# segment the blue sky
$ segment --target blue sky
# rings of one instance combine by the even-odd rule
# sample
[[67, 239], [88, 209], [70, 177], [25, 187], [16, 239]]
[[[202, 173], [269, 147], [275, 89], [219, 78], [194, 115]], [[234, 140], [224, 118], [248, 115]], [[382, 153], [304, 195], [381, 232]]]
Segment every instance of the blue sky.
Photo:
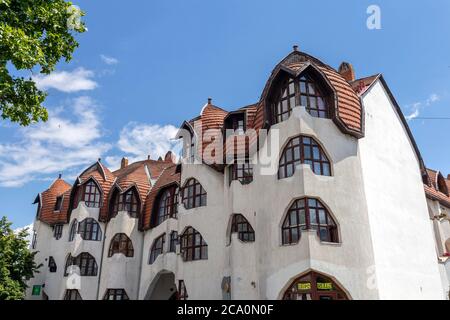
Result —
[[[183, 1], [135, 1], [131, 2], [74, 0], [86, 13], [84, 19], [89, 31], [79, 36], [80, 46], [69, 64], [61, 63], [52, 77], [40, 77], [36, 81], [49, 92], [46, 104], [50, 112], [50, 122], [25, 129], [3, 121], [0, 126], [0, 216], [5, 215], [18, 227], [32, 223], [36, 208], [31, 204], [38, 193], [46, 189], [60, 171], [71, 184], [76, 175], [100, 156], [107, 165], [115, 166], [124, 154], [133, 159], [158, 156], [173, 145], [168, 139], [183, 120], [196, 116], [210, 95], [213, 103], [229, 110], [256, 102], [271, 71], [277, 62], [291, 51], [293, 44], [299, 44], [300, 50], [315, 56], [335, 68], [344, 60], [353, 64], [358, 78], [382, 72], [405, 114], [423, 117], [450, 117], [450, 41], [450, 1], [436, 0], [427, 2], [358, 0], [336, 1], [242, 1], [238, 0], [216, 1], [197, 0]], [[450, 174], [450, 145], [449, 134], [450, 120], [425, 120], [414, 118], [409, 123], [427, 165]], [[368, 30], [366, 8], [373, 3], [381, 8], [381, 30]]]

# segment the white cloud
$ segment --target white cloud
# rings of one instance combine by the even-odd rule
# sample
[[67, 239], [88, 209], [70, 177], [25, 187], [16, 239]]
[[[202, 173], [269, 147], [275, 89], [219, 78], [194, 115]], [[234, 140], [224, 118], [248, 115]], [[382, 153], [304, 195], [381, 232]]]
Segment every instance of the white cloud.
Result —
[[38, 75], [33, 77], [33, 79], [36, 83], [37, 87], [42, 90], [53, 89], [68, 93], [80, 91], [85, 90], [91, 90], [95, 89], [99, 85], [92, 79], [94, 76], [94, 72], [83, 68], [78, 68], [70, 72], [66, 71], [56, 71], [48, 75]]
[[108, 65], [114, 65], [119, 63], [119, 60], [115, 58], [101, 54], [100, 57], [103, 62]]
[[0, 186], [7, 187], [17, 187], [34, 180], [41, 180], [55, 177], [56, 173], [63, 172], [73, 177], [81, 167], [92, 163], [109, 149], [110, 145], [101, 141], [102, 133], [101, 125], [98, 115], [98, 107], [90, 97], [81, 97], [71, 100], [71, 106], [60, 109], [50, 114], [49, 121], [45, 123], [41, 123], [20, 129], [19, 133], [21, 138], [17, 143], [0, 144]]
[[[176, 154], [178, 154], [181, 148], [180, 141], [173, 139], [179, 129], [172, 125], [145, 124], [141, 124], [134, 122], [129, 122], [121, 131], [117, 147], [129, 157], [130, 163], [136, 161], [146, 159], [149, 154], [153, 160], [161, 156], [162, 157], [170, 150]], [[121, 157], [119, 156], [110, 156], [105, 159], [111, 168], [116, 168], [119, 166]]]
[[413, 103], [409, 108], [413, 111], [412, 112], [404, 118], [409, 121], [416, 118], [417, 118], [422, 110], [423, 109], [430, 106], [434, 103], [440, 100], [440, 98], [437, 94], [433, 93], [424, 101], [421, 101]]
[[30, 224], [23, 227], [21, 227], [14, 229], [14, 233], [17, 234], [23, 230], [27, 228], [28, 236], [24, 239], [30, 244], [31, 244], [33, 232], [33, 223]]

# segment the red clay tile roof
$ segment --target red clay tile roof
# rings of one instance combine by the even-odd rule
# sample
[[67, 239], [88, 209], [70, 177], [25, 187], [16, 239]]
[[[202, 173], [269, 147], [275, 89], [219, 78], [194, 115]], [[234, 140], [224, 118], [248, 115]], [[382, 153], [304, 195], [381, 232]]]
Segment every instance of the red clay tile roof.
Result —
[[108, 215], [108, 209], [109, 193], [116, 179], [115, 175], [99, 161], [84, 171], [79, 177], [79, 185], [83, 184], [93, 178], [98, 184], [101, 190], [102, 196], [102, 202], [100, 206], [100, 210], [99, 221], [105, 221]]
[[61, 205], [62, 209], [59, 211], [54, 211], [56, 202], [58, 196], [63, 196], [63, 202], [68, 204], [67, 194], [70, 194], [71, 185], [66, 182], [62, 179], [58, 177], [47, 190], [43, 192], [39, 195], [40, 200], [40, 210], [39, 219], [44, 222], [51, 225], [58, 223], [66, 223], [66, 215], [67, 211], [64, 211], [64, 204]]
[[149, 230], [151, 222], [151, 218], [156, 199], [160, 191], [166, 187], [175, 183], [179, 186], [180, 184], [181, 175], [180, 172], [177, 172], [177, 165], [173, 164], [165, 169], [160, 176], [151, 189], [148, 195], [146, 200], [142, 217], [141, 224], [143, 230]]
[[[450, 196], [449, 196], [438, 190], [437, 182], [438, 176], [439, 173], [437, 171], [430, 169], [426, 169], [428, 176], [428, 184], [424, 184], [424, 186], [425, 192], [427, 197], [433, 200], [439, 201], [441, 204], [449, 208], [450, 208]], [[450, 180], [448, 175], [447, 178], [444, 178], [446, 184], [450, 191]]]
[[[129, 165], [112, 173], [117, 177], [116, 183], [119, 185], [122, 192], [128, 189], [133, 186], [137, 187], [143, 208], [148, 194], [151, 188], [151, 184], [150, 179], [156, 179], [160, 176], [164, 169], [173, 165], [173, 162], [169, 161], [159, 161], [148, 159], [150, 160], [139, 161]], [[147, 174], [147, 171], [150, 175], [150, 178]]]
[[[125, 191], [134, 185], [137, 189], [143, 205], [151, 188], [151, 183], [150, 178], [156, 180], [167, 167], [175, 166], [172, 161], [157, 161], [149, 159], [150, 160], [139, 161], [131, 164], [121, 169], [112, 172], [102, 164], [98, 162], [91, 166], [82, 173], [77, 180], [76, 185], [81, 185], [88, 181], [92, 178], [97, 182], [102, 192], [102, 203], [101, 203], [99, 220], [106, 221], [108, 217], [108, 213], [110, 197], [110, 192], [116, 183], [122, 191]], [[39, 219], [44, 222], [49, 224], [62, 223], [68, 223], [69, 214], [70, 210], [69, 206], [73, 188], [67, 183], [60, 178], [52, 184], [50, 188], [38, 196], [41, 202], [41, 213]], [[60, 212], [53, 212], [56, 201], [56, 197], [63, 195], [63, 198]], [[146, 176], [149, 171], [150, 177]]]

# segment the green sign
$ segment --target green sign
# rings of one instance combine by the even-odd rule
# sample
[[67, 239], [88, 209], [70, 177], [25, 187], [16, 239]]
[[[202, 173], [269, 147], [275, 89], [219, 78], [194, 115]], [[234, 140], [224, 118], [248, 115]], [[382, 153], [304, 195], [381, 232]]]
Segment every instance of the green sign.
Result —
[[320, 290], [332, 290], [333, 288], [333, 287], [332, 283], [328, 282], [324, 283], [318, 282], [317, 285], [317, 289]]
[[32, 291], [32, 295], [35, 296], [36, 296], [40, 295], [41, 291], [41, 285], [33, 285]]
[[297, 284], [298, 291], [299, 290], [310, 290], [311, 288], [311, 283], [309, 282], [301, 282]]

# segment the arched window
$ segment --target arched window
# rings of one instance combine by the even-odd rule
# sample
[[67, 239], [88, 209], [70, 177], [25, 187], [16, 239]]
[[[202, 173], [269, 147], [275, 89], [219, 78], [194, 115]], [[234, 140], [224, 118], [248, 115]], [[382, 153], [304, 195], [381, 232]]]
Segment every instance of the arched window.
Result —
[[134, 255], [134, 251], [131, 239], [125, 234], [123, 233], [118, 233], [112, 238], [109, 249], [108, 256], [108, 257], [112, 257], [113, 255], [117, 253], [121, 253], [127, 257], [133, 257]]
[[94, 257], [87, 252], [83, 252], [76, 257], [71, 257], [70, 253], [66, 261], [64, 276], [68, 276], [70, 272], [70, 266], [78, 266], [80, 272], [80, 276], [97, 276], [97, 272], [98, 268]]
[[151, 248], [149, 260], [149, 264], [151, 264], [155, 261], [158, 256], [164, 252], [165, 234], [165, 233], [155, 239]]
[[184, 261], [188, 261], [199, 260], [208, 258], [208, 248], [207, 244], [204, 240], [200, 233], [192, 227], [188, 227], [180, 237], [181, 247], [181, 251], [182, 257]]
[[84, 202], [87, 207], [100, 207], [100, 202], [101, 194], [99, 189], [96, 184], [93, 180], [89, 180], [88, 182], [83, 185], [83, 198], [82, 198]]
[[48, 265], [49, 268], [49, 272], [53, 273], [57, 272], [57, 266], [55, 261], [53, 257], [51, 255], [49, 258]]
[[104, 296], [103, 300], [129, 300], [129, 298], [125, 290], [123, 289], [107, 289]]
[[157, 214], [156, 225], [158, 225], [164, 221], [169, 218], [176, 218], [178, 211], [178, 196], [179, 190], [177, 185], [172, 185], [162, 191], [159, 198], [157, 210], [158, 210]]
[[73, 241], [76, 234], [78, 230], [78, 221], [75, 219], [74, 219], [71, 226], [69, 236], [69, 241]]
[[318, 199], [310, 198], [303, 198], [295, 201], [289, 209], [282, 225], [282, 244], [294, 244], [299, 242], [302, 230], [316, 230], [321, 241], [328, 242], [338, 242], [337, 225], [327, 210]]
[[304, 106], [308, 112], [314, 117], [325, 118], [329, 118], [330, 114], [327, 101], [329, 100], [322, 89], [314, 79], [309, 74], [303, 74], [299, 77], [294, 79], [293, 78], [289, 78], [284, 81], [276, 94], [276, 101], [273, 106], [274, 118], [275, 123], [278, 123], [288, 119], [294, 107], [298, 105]]
[[110, 218], [115, 217], [119, 211], [126, 211], [131, 217], [136, 218], [138, 217], [140, 204], [138, 195], [136, 189], [133, 187], [124, 193], [120, 195], [120, 190], [116, 189], [111, 199], [110, 210]]
[[200, 183], [194, 178], [190, 178], [186, 183], [183, 189], [182, 197], [183, 203], [186, 209], [189, 209], [202, 206], [206, 206], [206, 200], [207, 194]]
[[64, 300], [82, 300], [82, 298], [78, 290], [76, 289], [68, 289], [65, 291]]
[[170, 234], [170, 241], [169, 248], [169, 252], [176, 252], [176, 247], [179, 243], [178, 231], [172, 231]]
[[78, 224], [78, 232], [83, 240], [88, 240], [98, 241], [102, 239], [101, 238], [102, 232], [100, 226], [95, 219], [91, 218], [86, 218]]
[[184, 280], [179, 280], [178, 287], [178, 292], [177, 299], [180, 300], [186, 300], [188, 299], [188, 295], [186, 287]]
[[251, 242], [255, 241], [255, 233], [252, 227], [245, 217], [241, 214], [233, 214], [232, 220], [231, 233], [238, 233], [238, 239], [239, 239], [244, 242]]
[[124, 201], [123, 199], [124, 205], [124, 211], [128, 212], [129, 215], [134, 218], [137, 218], [139, 213], [139, 203], [137, 194], [135, 189], [131, 187], [131, 189], [127, 191], [124, 195]]
[[279, 95], [280, 97], [276, 105], [275, 115], [276, 123], [281, 122], [285, 120], [290, 116], [292, 109], [296, 106], [295, 99], [295, 84], [294, 79], [291, 78], [284, 82], [281, 88]]
[[117, 215], [119, 211], [123, 210], [123, 197], [118, 189], [115, 189], [113, 195], [111, 199], [110, 212], [110, 218], [114, 217]]
[[278, 179], [282, 179], [293, 175], [297, 166], [301, 164], [308, 164], [313, 172], [318, 175], [331, 176], [330, 162], [320, 146], [313, 138], [305, 136], [296, 136], [298, 137], [291, 138], [285, 147], [279, 161]]
[[306, 109], [312, 116], [322, 118], [328, 118], [329, 116], [325, 98], [320, 89], [317, 85], [312, 79], [312, 78], [306, 75], [300, 76], [299, 83], [300, 105], [306, 107]]
[[283, 300], [348, 300], [348, 298], [344, 291], [330, 278], [315, 272], [310, 272], [294, 280], [285, 292], [283, 296]]

